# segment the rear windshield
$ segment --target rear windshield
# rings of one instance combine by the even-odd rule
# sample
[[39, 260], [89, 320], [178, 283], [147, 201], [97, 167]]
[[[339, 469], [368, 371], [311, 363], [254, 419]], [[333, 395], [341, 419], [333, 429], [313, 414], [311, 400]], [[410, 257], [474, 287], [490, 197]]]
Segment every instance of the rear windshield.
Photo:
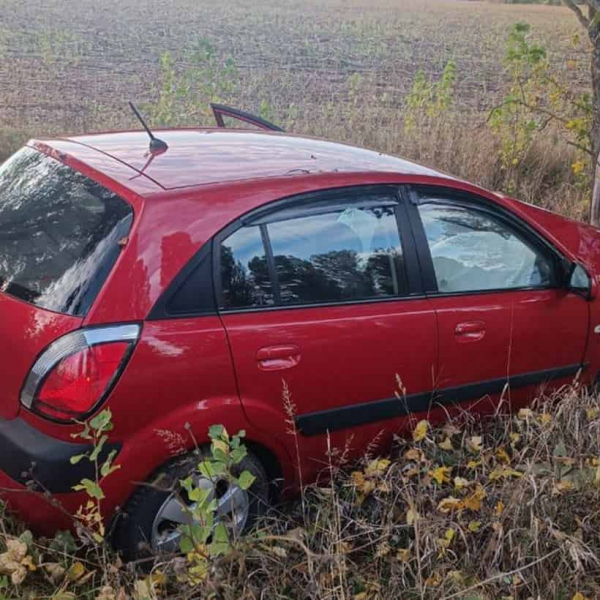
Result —
[[112, 192], [56, 160], [30, 148], [23, 148], [0, 166], [0, 292], [9, 294], [48, 310], [79, 316], [85, 315], [114, 265], [120, 250], [119, 240], [128, 235], [133, 217], [131, 207]]

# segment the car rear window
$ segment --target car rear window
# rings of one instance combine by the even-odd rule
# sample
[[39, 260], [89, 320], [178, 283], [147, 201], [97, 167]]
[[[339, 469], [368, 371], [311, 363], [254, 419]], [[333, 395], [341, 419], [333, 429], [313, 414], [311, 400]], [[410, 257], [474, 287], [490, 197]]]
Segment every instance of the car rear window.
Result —
[[42, 308], [75, 316], [85, 315], [114, 265], [121, 248], [119, 241], [129, 233], [133, 217], [132, 207], [114, 193], [56, 160], [30, 148], [23, 148], [0, 166], [0, 292], [12, 295]]

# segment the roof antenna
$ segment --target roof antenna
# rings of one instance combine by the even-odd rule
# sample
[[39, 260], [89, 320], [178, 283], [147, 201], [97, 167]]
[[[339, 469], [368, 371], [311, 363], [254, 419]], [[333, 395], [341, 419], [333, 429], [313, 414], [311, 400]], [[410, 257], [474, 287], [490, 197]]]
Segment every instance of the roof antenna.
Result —
[[132, 110], [140, 122], [150, 138], [150, 152], [153, 154], [161, 154], [166, 151], [168, 147], [167, 143], [160, 139], [156, 138], [144, 120], [137, 109], [131, 101], [129, 101], [129, 105]]

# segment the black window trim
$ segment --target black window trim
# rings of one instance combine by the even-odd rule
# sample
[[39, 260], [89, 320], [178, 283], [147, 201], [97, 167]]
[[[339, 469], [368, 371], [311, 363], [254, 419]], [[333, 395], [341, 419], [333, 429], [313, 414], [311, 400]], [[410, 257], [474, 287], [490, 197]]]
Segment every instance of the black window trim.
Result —
[[[524, 291], [541, 291], [561, 288], [558, 273], [560, 262], [565, 260], [564, 255], [542, 235], [510, 211], [481, 196], [446, 186], [424, 185], [408, 185], [406, 188], [409, 199], [407, 206], [410, 221], [413, 231], [423, 280], [426, 297], [447, 297], [519, 292]], [[484, 213], [505, 224], [511, 229], [517, 232], [520, 239], [552, 260], [556, 284], [549, 286], [532, 286], [451, 292], [439, 292], [431, 254], [418, 208], [418, 206], [429, 202], [423, 199], [424, 194], [436, 196], [430, 200]]]
[[[212, 238], [213, 278], [217, 311], [224, 315], [252, 312], [309, 309], [313, 308], [404, 301], [424, 297], [424, 290], [414, 244], [406, 242], [413, 239], [407, 211], [406, 197], [400, 184], [374, 184], [358, 185], [325, 189], [299, 194], [276, 200], [242, 215], [219, 232]], [[272, 275], [271, 270], [274, 266], [274, 259], [266, 225], [281, 220], [276, 218], [281, 211], [286, 211], [285, 220], [311, 214], [310, 206], [320, 202], [326, 203], [337, 198], [343, 199], [346, 205], [351, 203], [357, 206], [376, 206], [393, 205], [406, 273], [408, 294], [361, 299], [288, 305], [279, 304], [251, 307], [224, 308], [220, 264], [220, 247], [222, 242], [242, 227], [255, 226], [260, 227], [271, 280], [274, 287], [273, 293], [274, 301], [280, 297], [277, 274]], [[397, 199], [393, 202], [383, 200], [379, 202], [371, 199], [364, 199], [364, 194], [391, 194]], [[264, 243], [266, 235], [268, 245]], [[357, 200], [353, 203], [352, 196]]]
[[216, 299], [214, 287], [212, 287], [211, 302], [203, 306], [199, 300], [197, 310], [186, 312], [171, 312], [170, 305], [172, 301], [182, 288], [200, 267], [204, 260], [207, 259], [210, 273], [207, 284], [212, 285], [214, 278], [212, 271], [214, 263], [212, 256], [212, 244], [210, 240], [201, 247], [178, 273], [158, 299], [148, 315], [146, 320], [151, 321], [169, 319], [180, 319], [204, 316], [217, 316], [216, 303]]

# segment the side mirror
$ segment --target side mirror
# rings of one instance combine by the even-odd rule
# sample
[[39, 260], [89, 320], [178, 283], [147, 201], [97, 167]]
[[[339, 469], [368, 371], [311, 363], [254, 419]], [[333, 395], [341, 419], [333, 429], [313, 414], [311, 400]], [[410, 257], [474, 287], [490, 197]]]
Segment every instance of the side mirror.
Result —
[[580, 265], [574, 262], [571, 267], [567, 283], [567, 288], [571, 291], [587, 299], [591, 299], [592, 289], [592, 281], [586, 270]]

